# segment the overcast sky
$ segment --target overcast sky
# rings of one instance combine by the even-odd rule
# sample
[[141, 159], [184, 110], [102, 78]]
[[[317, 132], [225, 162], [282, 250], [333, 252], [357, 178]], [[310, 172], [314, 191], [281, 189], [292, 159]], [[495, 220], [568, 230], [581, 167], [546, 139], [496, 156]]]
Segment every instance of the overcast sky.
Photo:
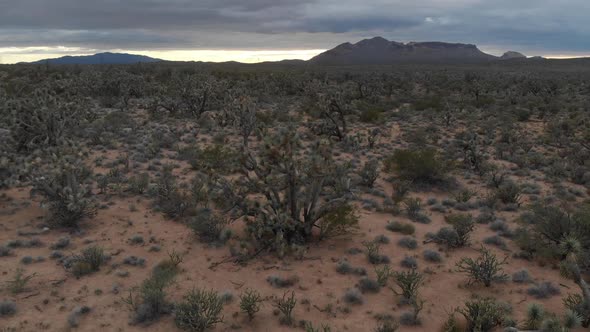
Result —
[[397, 41], [443, 41], [473, 43], [489, 53], [500, 54], [507, 50], [520, 51], [528, 55], [563, 56], [590, 55], [590, 0], [298, 0], [17, 0], [0, 0], [0, 62], [7, 63], [32, 60], [66, 54], [88, 54], [104, 51], [126, 51], [175, 60], [236, 60], [248, 62], [292, 58], [307, 58], [345, 41], [355, 42], [366, 37], [380, 36]]

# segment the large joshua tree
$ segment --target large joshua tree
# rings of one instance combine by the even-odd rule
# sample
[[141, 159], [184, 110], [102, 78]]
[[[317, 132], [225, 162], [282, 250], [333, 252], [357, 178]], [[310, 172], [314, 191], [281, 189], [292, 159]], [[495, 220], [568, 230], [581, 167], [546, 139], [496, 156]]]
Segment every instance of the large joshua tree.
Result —
[[[357, 220], [354, 211], [348, 203], [350, 191], [342, 188], [343, 179], [336, 179], [338, 165], [332, 160], [329, 147], [325, 144], [317, 143], [312, 146], [310, 151], [305, 151], [295, 130], [281, 130], [271, 137], [266, 137], [258, 153], [247, 150], [243, 162], [245, 183], [252, 193], [262, 197], [262, 201], [254, 204], [250, 214], [254, 218], [249, 223], [249, 230], [256, 241], [263, 245], [301, 244], [309, 241], [312, 237], [314, 228], [318, 228], [324, 236], [344, 233], [356, 226]], [[350, 182], [344, 180], [345, 188]]]

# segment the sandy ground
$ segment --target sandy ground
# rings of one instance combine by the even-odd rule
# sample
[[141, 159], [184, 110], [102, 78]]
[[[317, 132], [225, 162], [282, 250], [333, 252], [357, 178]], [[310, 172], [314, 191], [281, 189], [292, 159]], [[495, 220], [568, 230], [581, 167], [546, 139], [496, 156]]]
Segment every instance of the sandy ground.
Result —
[[[422, 244], [415, 250], [402, 249], [395, 243], [403, 235], [389, 232], [384, 228], [389, 220], [405, 220], [405, 217], [362, 211], [359, 234], [346, 238], [311, 244], [302, 261], [289, 258], [281, 260], [268, 254], [243, 266], [228, 263], [209, 270], [210, 264], [228, 256], [227, 248], [209, 248], [198, 243], [191, 232], [184, 225], [165, 219], [160, 215], [150, 211], [147, 199], [130, 198], [114, 199], [114, 204], [103, 210], [77, 234], [56, 230], [37, 236], [44, 244], [41, 248], [23, 248], [14, 250], [13, 256], [2, 258], [0, 282], [3, 284], [13, 276], [17, 267], [23, 266], [27, 274], [36, 273], [26, 292], [13, 296], [4, 290], [1, 298], [16, 300], [19, 312], [13, 317], [0, 319], [0, 326], [14, 328], [18, 331], [64, 331], [68, 329], [67, 317], [76, 306], [87, 305], [93, 310], [81, 318], [78, 331], [176, 331], [172, 317], [168, 316], [148, 326], [129, 326], [129, 311], [122, 300], [132, 288], [148, 277], [151, 267], [167, 256], [167, 251], [176, 250], [184, 255], [183, 270], [169, 290], [169, 300], [177, 300], [192, 287], [211, 288], [221, 292], [228, 291], [234, 294], [234, 301], [224, 308], [224, 323], [217, 325], [216, 331], [232, 330], [238, 326], [247, 331], [275, 331], [292, 330], [280, 325], [270, 302], [266, 303], [251, 324], [238, 310], [238, 295], [246, 288], [258, 289], [264, 296], [281, 295], [286, 290], [272, 288], [265, 279], [270, 275], [297, 276], [300, 280], [293, 288], [299, 301], [294, 314], [295, 319], [329, 324], [333, 331], [370, 331], [377, 323], [373, 317], [377, 314], [397, 315], [411, 308], [397, 306], [398, 298], [388, 289], [383, 289], [377, 294], [364, 294], [365, 304], [350, 307], [348, 314], [342, 308], [350, 306], [341, 301], [344, 292], [355, 285], [359, 277], [339, 274], [335, 271], [337, 261], [345, 257], [355, 266], [362, 266], [374, 277], [373, 267], [368, 263], [364, 254], [350, 255], [346, 251], [351, 248], [363, 248], [362, 243], [384, 233], [392, 242], [382, 246], [381, 252], [391, 258], [392, 268], [397, 269], [405, 255], [417, 256], [420, 271], [426, 271], [427, 277], [420, 295], [427, 300], [420, 327], [402, 327], [402, 331], [434, 331], [439, 329], [448, 313], [476, 293], [483, 296], [489, 295], [511, 304], [516, 318], [521, 319], [528, 303], [535, 302], [542, 303], [548, 311], [563, 312], [560, 295], [546, 300], [535, 300], [525, 293], [529, 286], [508, 282], [494, 285], [488, 289], [478, 286], [465, 286], [466, 277], [454, 271], [455, 262], [462, 257], [478, 255], [474, 249], [483, 238], [495, 234], [484, 225], [479, 225], [474, 234], [472, 247], [454, 250], [446, 254], [441, 264], [425, 262], [421, 255], [424, 249], [438, 249], [436, 244]], [[118, 268], [129, 271], [129, 277], [119, 277], [108, 264], [97, 273], [77, 279], [65, 271], [63, 267], [47, 257], [50, 251], [47, 246], [63, 235], [72, 236], [72, 244], [66, 251], [77, 252], [91, 243], [103, 246], [113, 257], [109, 264], [120, 263], [124, 257], [132, 255], [148, 259], [145, 267], [122, 266]], [[0, 243], [24, 237], [17, 235], [17, 230], [31, 230], [43, 220], [44, 212], [37, 200], [30, 201], [27, 187], [5, 192], [11, 200], [4, 199], [0, 204]], [[561, 278], [557, 269], [550, 267], [541, 267], [532, 262], [509, 258], [508, 274], [525, 267], [537, 281], [551, 281], [562, 288], [562, 294], [567, 294], [569, 289], [576, 291], [575, 285]], [[443, 215], [433, 212], [431, 225], [416, 224], [416, 238], [421, 242], [426, 232], [435, 231], [445, 224]], [[18, 262], [25, 256], [42, 256], [48, 258], [43, 262], [24, 265]], [[141, 234], [147, 242], [142, 245], [130, 245], [127, 240], [134, 234]], [[333, 314], [324, 313], [319, 310], [330, 304], [334, 306]], [[153, 243], [161, 246], [161, 252], [148, 252]], [[511, 253], [493, 248], [501, 258]], [[136, 205], [137, 211], [130, 212], [130, 204]]]

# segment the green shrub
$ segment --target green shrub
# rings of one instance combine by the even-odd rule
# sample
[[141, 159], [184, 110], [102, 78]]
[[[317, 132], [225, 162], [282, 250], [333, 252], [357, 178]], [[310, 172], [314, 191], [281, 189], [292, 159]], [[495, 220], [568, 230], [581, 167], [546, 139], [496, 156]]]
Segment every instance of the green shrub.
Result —
[[412, 224], [395, 221], [392, 221], [387, 224], [386, 229], [393, 232], [397, 232], [406, 235], [410, 235], [414, 234], [415, 230], [415, 228]]
[[508, 279], [508, 277], [503, 271], [502, 265], [506, 265], [507, 256], [504, 260], [498, 260], [496, 256], [490, 251], [486, 249], [482, 246], [480, 250], [479, 249], [480, 255], [477, 259], [467, 258], [462, 258], [456, 265], [458, 271], [468, 274], [469, 278], [468, 284], [479, 282], [483, 283], [487, 288], [491, 286], [492, 281], [502, 281]]
[[467, 322], [467, 331], [488, 332], [501, 325], [506, 312], [506, 310], [492, 298], [486, 298], [482, 299], [476, 299], [465, 303], [465, 307], [457, 311], [464, 316]]
[[290, 296], [287, 296], [288, 292], [284, 293], [282, 298], [276, 300], [274, 304], [276, 308], [282, 315], [281, 319], [281, 323], [287, 325], [292, 325], [293, 323], [292, 311], [297, 303], [297, 301], [295, 298], [294, 291], [292, 291]]
[[245, 292], [240, 295], [240, 310], [248, 315], [249, 320], [252, 321], [256, 313], [260, 310], [261, 304], [263, 300], [259, 292], [248, 288]]
[[468, 245], [469, 243], [470, 236], [473, 231], [475, 227], [475, 223], [472, 216], [469, 214], [452, 214], [445, 217], [445, 221], [451, 225], [457, 234], [457, 238], [456, 243], [453, 245], [457, 247], [462, 247]]
[[385, 161], [386, 171], [396, 171], [400, 178], [410, 181], [432, 184], [442, 180], [447, 172], [448, 168], [437, 154], [435, 150], [429, 149], [424, 149], [415, 151], [409, 150], [396, 150], [393, 155]]
[[393, 274], [393, 278], [394, 282], [400, 290], [399, 292], [392, 288], [392, 291], [397, 295], [401, 295], [406, 302], [410, 303], [418, 298], [419, 289], [422, 285], [424, 281], [424, 276], [419, 272], [414, 269], [410, 270], [411, 271], [395, 272]]
[[228, 221], [210, 209], [204, 209], [198, 210], [196, 216], [192, 218], [189, 226], [202, 242], [209, 243], [223, 243], [227, 240], [226, 233], [226, 228]]
[[373, 159], [365, 163], [359, 174], [361, 178], [361, 184], [370, 188], [373, 188], [374, 183], [377, 179], [379, 175], [379, 160]]
[[40, 193], [43, 195], [51, 213], [49, 220], [50, 223], [58, 227], [77, 227], [81, 219], [93, 217], [96, 213], [96, 204], [92, 192], [91, 186], [86, 183], [90, 175], [90, 171], [76, 159], [64, 157], [57, 161], [54, 168], [49, 171], [47, 175], [36, 177], [33, 181], [33, 186], [32, 193]]
[[327, 212], [319, 222], [320, 236], [321, 239], [339, 236], [351, 233], [358, 229], [358, 223], [359, 217], [356, 213], [355, 207], [351, 204], [339, 204], [339, 205]]
[[175, 322], [177, 327], [184, 330], [202, 332], [212, 328], [218, 323], [223, 321], [221, 314], [223, 307], [223, 302], [217, 292], [194, 289], [183, 297], [183, 302], [176, 304], [174, 311], [175, 315]]
[[74, 256], [73, 263], [71, 267], [71, 271], [77, 278], [94, 272], [99, 271], [101, 265], [105, 262], [106, 258], [104, 254], [104, 250], [98, 246], [94, 246], [86, 248], [82, 251], [80, 255]]

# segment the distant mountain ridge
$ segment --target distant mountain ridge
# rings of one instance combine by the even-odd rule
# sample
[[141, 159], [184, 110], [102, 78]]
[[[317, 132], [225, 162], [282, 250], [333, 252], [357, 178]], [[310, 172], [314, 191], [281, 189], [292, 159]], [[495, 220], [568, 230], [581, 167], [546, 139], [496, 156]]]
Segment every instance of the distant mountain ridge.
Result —
[[332, 49], [322, 53], [309, 60], [311, 64], [326, 65], [383, 64], [410, 63], [483, 63], [500, 59], [497, 57], [483, 52], [474, 45], [470, 44], [437, 42], [418, 42], [402, 43], [388, 40], [381, 37], [374, 37], [374, 38], [362, 40], [355, 44], [348, 43], [344, 43]]
[[153, 58], [147, 56], [141, 55], [122, 53], [117, 53], [106, 52], [102, 53], [98, 53], [93, 55], [81, 56], [66, 56], [58, 58], [49, 59], [45, 59], [33, 62], [33, 64], [46, 64], [44, 63], [61, 65], [74, 64], [124, 64], [147, 63], [159, 62], [163, 60], [159, 59]]

